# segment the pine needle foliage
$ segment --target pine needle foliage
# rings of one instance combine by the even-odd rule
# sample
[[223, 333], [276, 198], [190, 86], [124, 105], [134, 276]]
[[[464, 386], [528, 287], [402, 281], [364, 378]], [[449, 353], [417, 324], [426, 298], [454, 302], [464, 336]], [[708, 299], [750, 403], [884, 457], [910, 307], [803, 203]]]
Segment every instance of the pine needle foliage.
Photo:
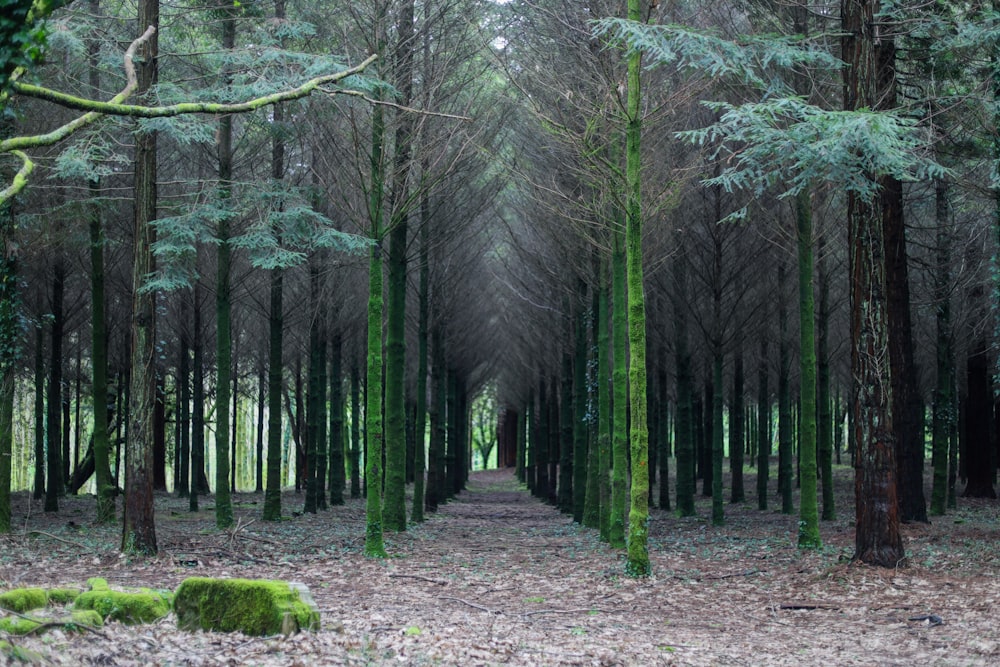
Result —
[[[698, 145], [715, 145], [713, 156], [728, 165], [719, 175], [702, 181], [707, 186], [719, 186], [729, 192], [739, 189], [748, 190], [759, 196], [777, 186], [779, 198], [791, 197], [821, 181], [829, 182], [866, 200], [873, 198], [878, 192], [878, 177], [891, 176], [906, 181], [945, 177], [949, 172], [926, 153], [927, 137], [915, 119], [884, 111], [827, 111], [793, 96], [739, 105], [717, 102], [704, 103], [721, 116], [717, 122], [706, 128], [677, 133], [679, 138]], [[741, 217], [746, 211], [742, 209], [730, 217]]]

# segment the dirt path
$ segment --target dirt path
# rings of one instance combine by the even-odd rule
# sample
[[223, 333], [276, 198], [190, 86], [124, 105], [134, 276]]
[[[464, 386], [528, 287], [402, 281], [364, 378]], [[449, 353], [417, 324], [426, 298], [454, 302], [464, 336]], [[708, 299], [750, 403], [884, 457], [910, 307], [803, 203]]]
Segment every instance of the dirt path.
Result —
[[[399, 665], [660, 665], [942, 665], [999, 663], [1000, 559], [996, 552], [997, 503], [974, 506], [938, 525], [907, 528], [907, 546], [913, 566], [892, 572], [848, 565], [852, 530], [846, 520], [823, 525], [824, 550], [802, 554], [792, 545], [796, 517], [760, 512], [749, 505], [727, 505], [727, 527], [713, 528], [702, 519], [676, 519], [671, 513], [654, 511], [651, 524], [653, 577], [641, 581], [624, 578], [622, 556], [549, 506], [529, 497], [505, 470], [473, 474], [468, 490], [423, 524], [386, 539], [391, 558], [380, 562], [362, 557], [363, 501], [277, 524], [258, 523], [260, 497], [239, 495], [238, 529], [220, 533], [212, 528], [212, 511], [188, 514], [184, 501], [158, 497], [160, 557], [131, 563], [117, 554], [117, 529], [86, 526], [93, 499], [70, 499], [57, 517], [32, 511], [21, 534], [5, 538], [0, 577], [8, 586], [73, 584], [100, 575], [115, 585], [173, 587], [187, 576], [277, 577], [308, 583], [322, 612], [324, 630], [287, 639], [179, 633], [172, 618], [138, 629], [109, 624], [100, 635], [54, 635], [17, 641], [43, 653], [55, 664], [132, 665]], [[21, 495], [19, 510], [27, 516], [31, 504]], [[298, 507], [301, 499], [289, 494], [286, 507]], [[699, 515], [708, 516], [706, 500], [699, 498]]]

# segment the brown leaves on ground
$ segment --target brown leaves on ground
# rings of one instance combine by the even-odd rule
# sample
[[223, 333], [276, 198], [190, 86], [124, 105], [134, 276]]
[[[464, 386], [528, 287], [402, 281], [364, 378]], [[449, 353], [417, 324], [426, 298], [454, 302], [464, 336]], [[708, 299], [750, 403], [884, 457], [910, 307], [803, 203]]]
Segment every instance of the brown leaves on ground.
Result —
[[[727, 527], [713, 528], [707, 522], [709, 499], [698, 498], [700, 518], [678, 519], [670, 512], [651, 512], [652, 578], [636, 580], [625, 577], [623, 553], [611, 550], [591, 532], [524, 492], [507, 471], [474, 472], [468, 489], [425, 523], [386, 537], [391, 558], [381, 561], [363, 557], [364, 501], [276, 523], [259, 521], [262, 498], [248, 493], [236, 496], [236, 528], [216, 531], [212, 509], [191, 515], [184, 500], [157, 497], [159, 557], [133, 561], [116, 552], [121, 528], [92, 526], [93, 498], [66, 498], [59, 514], [47, 515], [26, 494], [18, 494], [15, 519], [21, 530], [2, 539], [2, 587], [74, 585], [98, 575], [113, 585], [173, 588], [188, 576], [279, 578], [307, 583], [322, 611], [324, 630], [283, 639], [177, 631], [173, 616], [153, 625], [129, 627], [109, 622], [102, 635], [54, 633], [11, 641], [42, 653], [55, 665], [661, 665], [870, 665], [999, 664], [1000, 644], [995, 621], [1000, 608], [1000, 554], [997, 550], [997, 502], [963, 502], [959, 512], [926, 525], [905, 526], [909, 567], [882, 571], [849, 563], [854, 537], [849, 518], [822, 524], [824, 550], [800, 553], [794, 546], [797, 517], [755, 510], [755, 502], [727, 506]], [[302, 498], [288, 493], [283, 499], [287, 513], [300, 508]], [[840, 481], [847, 490], [849, 471], [842, 468]]]

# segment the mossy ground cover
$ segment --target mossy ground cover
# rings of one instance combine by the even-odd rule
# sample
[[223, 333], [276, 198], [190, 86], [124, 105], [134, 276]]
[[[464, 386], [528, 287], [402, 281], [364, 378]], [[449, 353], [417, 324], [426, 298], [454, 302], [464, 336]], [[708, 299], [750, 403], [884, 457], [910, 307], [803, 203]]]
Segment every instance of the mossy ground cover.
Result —
[[[748, 502], [726, 505], [726, 527], [711, 527], [711, 498], [696, 497], [697, 516], [685, 520], [654, 508], [650, 524], [651, 578], [626, 578], [622, 552], [614, 551], [552, 507], [527, 495], [506, 471], [473, 474], [469, 490], [407, 533], [385, 535], [389, 559], [364, 558], [364, 499], [314, 515], [293, 516], [303, 499], [289, 492], [282, 497], [286, 521], [265, 523], [249, 508], [238, 530], [218, 531], [211, 516], [157, 523], [160, 556], [136, 560], [119, 555], [120, 526], [86, 526], [87, 540], [65, 526], [68, 515], [81, 525], [93, 511], [93, 498], [68, 498], [57, 515], [45, 514], [23, 494], [15, 494], [15, 523], [36, 531], [0, 537], [0, 586], [72, 587], [98, 575], [114, 589], [175, 589], [191, 576], [302, 581], [310, 587], [321, 614], [322, 630], [288, 637], [252, 638], [247, 635], [180, 631], [172, 615], [148, 625], [105, 624], [102, 635], [56, 633], [12, 639], [18, 646], [78, 664], [237, 664], [458, 665], [682, 664], [1000, 665], [994, 610], [1000, 597], [1000, 503], [959, 499], [958, 510], [927, 525], [903, 526], [910, 566], [889, 571], [853, 565], [852, 470], [844, 466], [836, 470], [838, 520], [821, 523], [823, 550], [801, 551], [796, 548], [798, 515], [757, 511], [752, 469], [747, 472]], [[187, 501], [158, 495], [158, 512], [185, 515]], [[240, 501], [250, 503], [262, 497], [244, 493]]]

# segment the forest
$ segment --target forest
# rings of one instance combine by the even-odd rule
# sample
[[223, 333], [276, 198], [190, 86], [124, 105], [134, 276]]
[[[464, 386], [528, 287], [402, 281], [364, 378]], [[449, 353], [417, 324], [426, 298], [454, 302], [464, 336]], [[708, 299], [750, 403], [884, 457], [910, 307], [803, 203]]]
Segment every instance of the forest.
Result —
[[32, 620], [0, 594], [0, 656], [49, 664], [873, 664], [995, 664], [1000, 654], [990, 618], [1000, 598], [996, 483], [1000, 440], [1000, 5], [952, 0], [594, 0], [0, 0], [0, 544], [0, 590], [65, 587], [175, 589], [187, 576], [291, 580], [307, 584], [322, 623], [320, 631], [258, 638], [181, 632], [170, 615], [135, 627], [108, 610], [96, 620]]

